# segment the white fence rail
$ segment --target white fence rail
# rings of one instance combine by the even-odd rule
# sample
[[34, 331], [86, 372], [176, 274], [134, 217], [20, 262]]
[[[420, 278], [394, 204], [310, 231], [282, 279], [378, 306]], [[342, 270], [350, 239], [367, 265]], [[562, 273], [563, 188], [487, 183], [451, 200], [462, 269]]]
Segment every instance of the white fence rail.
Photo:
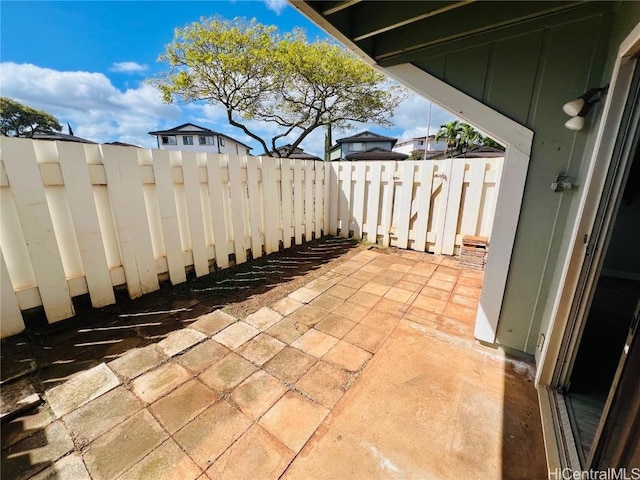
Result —
[[503, 162], [503, 158], [457, 158], [434, 161], [333, 162], [330, 167], [330, 196], [328, 233], [349, 236], [388, 246], [452, 255], [458, 250], [463, 235], [481, 235], [490, 237]]
[[208, 274], [216, 265], [221, 268], [279, 250], [281, 243], [285, 248], [322, 235], [325, 219], [325, 173], [330, 172], [323, 162], [140, 149], [129, 147], [26, 140], [4, 137], [0, 144], [0, 241], [1, 337], [9, 336], [24, 330], [21, 310], [43, 306], [48, 321], [53, 322], [74, 316], [72, 297], [88, 293], [94, 308], [115, 303], [113, 286], [125, 285], [131, 298], [159, 289], [159, 280], [167, 278], [174, 284], [186, 281], [186, 269], [193, 268], [197, 277]]
[[22, 311], [42, 305], [49, 323], [74, 316], [72, 297], [88, 293], [94, 308], [115, 303], [114, 286], [125, 286], [132, 299], [159, 288], [159, 282], [169, 278], [172, 284], [183, 283], [190, 268], [200, 277], [209, 273], [214, 267], [227, 268], [232, 261], [238, 264], [327, 233], [416, 250], [453, 255], [464, 234], [490, 235], [503, 159], [460, 159], [419, 162], [325, 162], [142, 149], [127, 147], [27, 140], [3, 137], [0, 141], [0, 337], [5, 337], [24, 330]]

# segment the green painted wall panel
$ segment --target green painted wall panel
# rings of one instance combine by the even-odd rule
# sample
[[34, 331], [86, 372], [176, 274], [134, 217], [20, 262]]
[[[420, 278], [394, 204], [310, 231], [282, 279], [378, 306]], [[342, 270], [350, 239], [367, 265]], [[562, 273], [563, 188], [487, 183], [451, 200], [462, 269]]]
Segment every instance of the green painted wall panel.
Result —
[[475, 98], [482, 98], [483, 96], [489, 63], [490, 45], [486, 44], [454, 52], [447, 55], [444, 76], [444, 80], [449, 84], [469, 95]]

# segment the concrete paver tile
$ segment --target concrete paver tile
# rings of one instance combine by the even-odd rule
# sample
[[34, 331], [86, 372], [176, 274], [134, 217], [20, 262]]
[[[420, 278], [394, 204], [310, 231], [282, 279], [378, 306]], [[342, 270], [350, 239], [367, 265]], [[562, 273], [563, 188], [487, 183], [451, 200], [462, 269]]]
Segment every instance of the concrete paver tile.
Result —
[[57, 421], [50, 424], [42, 430], [38, 430], [19, 442], [2, 451], [0, 466], [0, 477], [4, 479], [12, 479], [21, 480], [29, 478], [53, 463], [59, 458], [71, 451], [74, 447], [72, 439], [61, 421]]
[[430, 297], [422, 295], [418, 295], [418, 296], [411, 305], [422, 309], [428, 311], [438, 314], [442, 314], [447, 304], [446, 302]]
[[440, 280], [445, 282], [456, 283], [458, 278], [458, 275], [449, 275], [435, 271], [431, 278], [432, 279]]
[[483, 277], [469, 277], [462, 274], [458, 277], [457, 284], [470, 287], [481, 288], [483, 283]]
[[403, 302], [399, 302], [388, 298], [382, 298], [375, 306], [375, 311], [382, 312], [401, 317], [408, 309], [408, 305], [404, 304]]
[[374, 281], [366, 284], [360, 289], [360, 291], [372, 294], [381, 297], [385, 295], [391, 287], [390, 286], [379, 284]]
[[193, 373], [199, 373], [219, 360], [229, 353], [228, 349], [214, 340], [211, 339], [201, 344], [196, 346], [178, 357], [178, 362]]
[[314, 328], [322, 332], [338, 338], [344, 337], [356, 324], [356, 323], [341, 316], [333, 314], [330, 314], [321, 320]]
[[431, 287], [449, 292], [451, 292], [455, 286], [455, 281], [448, 281], [440, 278], [433, 277], [428, 280], [427, 285]]
[[319, 322], [319, 321], [329, 313], [325, 310], [309, 305], [305, 305], [291, 314], [288, 318], [295, 320], [309, 326], [312, 326]]
[[436, 328], [441, 319], [441, 315], [435, 313], [418, 307], [414, 303], [408, 310], [404, 317], [404, 319], [410, 320], [425, 326], [430, 327]]
[[117, 426], [93, 442], [83, 456], [88, 470], [94, 480], [107, 480], [115, 478], [126, 471], [168, 438], [167, 434], [147, 410], [143, 410]]
[[371, 353], [363, 349], [345, 341], [339, 341], [323, 358], [323, 360], [335, 366], [351, 372], [356, 372], [362, 369], [367, 361], [372, 357]]
[[341, 305], [344, 301], [338, 297], [334, 297], [328, 294], [322, 294], [319, 296], [310, 303], [311, 306], [322, 309], [329, 312], [333, 311], [336, 308]]
[[236, 353], [231, 353], [220, 360], [202, 373], [199, 377], [205, 384], [219, 392], [225, 392], [233, 388], [258, 369], [251, 363]]
[[171, 333], [164, 339], [157, 344], [164, 352], [169, 357], [173, 356], [189, 348], [207, 338], [204, 334], [196, 330], [189, 328], [183, 328], [185, 329], [178, 330]]
[[71, 454], [66, 456], [57, 461], [50, 467], [30, 479], [32, 480], [92, 480], [85, 466], [81, 456], [75, 453]]
[[283, 316], [286, 316], [293, 312], [305, 304], [291, 298], [287, 296], [276, 302], [271, 304], [271, 308], [279, 313]]
[[351, 321], [356, 322], [360, 321], [371, 309], [367, 307], [348, 301], [333, 310], [333, 314], [338, 315]]
[[357, 289], [343, 285], [338, 284], [330, 288], [327, 292], [328, 294], [341, 299], [346, 300], [352, 295], [357, 292]]
[[354, 327], [343, 339], [343, 340], [366, 350], [372, 353], [375, 353], [386, 337], [385, 333], [379, 330], [360, 324]]
[[353, 273], [359, 269], [363, 265], [359, 262], [347, 261], [331, 269], [331, 271], [342, 275], [349, 275]]
[[183, 367], [176, 363], [169, 363], [147, 373], [133, 381], [132, 386], [132, 390], [144, 403], [152, 403], [159, 398], [166, 394], [191, 378], [191, 374]]
[[259, 330], [252, 326], [240, 321], [238, 321], [221, 331], [213, 337], [213, 339], [233, 350], [239, 347], [258, 334]]
[[385, 297], [399, 302], [406, 303], [413, 299], [415, 296], [414, 292], [402, 289], [394, 286], [390, 288], [388, 292], [385, 295]]
[[378, 275], [374, 273], [363, 271], [362, 268], [351, 275], [350, 274], [350, 278], [352, 278], [364, 281], [364, 282], [368, 282], [376, 278]]
[[306, 285], [306, 288], [319, 292], [324, 292], [330, 288], [338, 282], [340, 277], [324, 275], [312, 281]]
[[99, 365], [78, 375], [72, 379], [64, 383], [53, 388], [46, 393], [46, 398], [53, 412], [58, 418], [67, 413], [85, 404], [119, 385], [120, 381], [107, 365], [103, 364]]
[[460, 270], [456, 268], [447, 267], [442, 264], [437, 267], [436, 272], [438, 274], [449, 275], [447, 276], [457, 277], [459, 274]]
[[290, 317], [285, 317], [285, 318], [266, 331], [268, 334], [289, 345], [307, 331], [308, 331], [310, 327]]
[[246, 322], [258, 329], [263, 331], [270, 327], [282, 319], [283, 317], [280, 313], [268, 307], [262, 307], [262, 308], [250, 315], [245, 318], [245, 322]]
[[383, 285], [392, 286], [398, 281], [402, 279], [406, 274], [402, 272], [393, 271], [385, 269], [384, 274], [376, 275], [375, 282]]
[[417, 275], [423, 275], [429, 277], [435, 272], [438, 266], [439, 265], [431, 263], [427, 263], [421, 262], [423, 263], [418, 263], [413, 266], [411, 270], [410, 274]]
[[155, 367], [164, 361], [168, 358], [162, 349], [155, 344], [146, 347], [132, 350], [117, 359], [109, 362], [108, 366], [121, 378], [125, 380], [130, 380]]
[[430, 278], [430, 274], [426, 275], [427, 274], [423, 275], [416, 272], [414, 268], [410, 273], [405, 274], [399, 281], [405, 281], [417, 284], [421, 286], [425, 285]]
[[309, 303], [318, 296], [321, 292], [304, 287], [301, 287], [287, 296], [292, 299], [298, 301], [302, 303]]
[[380, 301], [380, 297], [376, 295], [362, 291], [358, 291], [353, 295], [349, 298], [349, 302], [351, 302], [368, 308], [372, 308]]
[[375, 275], [380, 275], [384, 273], [385, 271], [385, 267], [377, 264], [373, 264], [378, 260], [374, 260], [360, 269], [362, 272], [371, 273]]
[[209, 406], [220, 398], [220, 396], [205, 386], [198, 380], [194, 379], [186, 383], [151, 405], [150, 409], [155, 416], [170, 434], [173, 434], [203, 411]]
[[84, 447], [104, 433], [134, 414], [144, 406], [130, 391], [123, 387], [119, 387], [103, 395], [65, 416], [64, 421], [75, 440], [76, 445]]
[[238, 349], [236, 352], [256, 365], [262, 365], [269, 360], [287, 345], [286, 344], [267, 334], [261, 333]]
[[119, 480], [140, 480], [144, 479], [163, 480], [196, 480], [202, 471], [179, 447], [171, 438], [170, 438], [125, 473]]
[[418, 293], [423, 287], [423, 285], [405, 280], [403, 279], [398, 280], [400, 281], [395, 282], [393, 286], [414, 293]]
[[412, 267], [412, 265], [399, 264], [395, 263], [389, 267], [390, 270], [405, 273], [410, 271]]
[[454, 293], [453, 292], [450, 302], [455, 304], [474, 309], [478, 306], [478, 299], [471, 297]]
[[259, 370], [249, 377], [234, 390], [230, 398], [244, 414], [253, 419], [256, 420], [276, 402], [287, 390], [281, 381], [261, 370]]
[[397, 325], [400, 320], [400, 318], [396, 316], [376, 310], [374, 309], [365, 316], [360, 322], [362, 324], [379, 330], [388, 333]]
[[317, 361], [316, 358], [292, 347], [286, 347], [272, 359], [264, 365], [263, 369], [272, 375], [289, 384], [293, 384]]
[[55, 420], [55, 416], [48, 405], [45, 403], [33, 410], [25, 412], [19, 416], [2, 424], [1, 433], [1, 449], [3, 450], [9, 446], [15, 444], [28, 436], [33, 432], [44, 429], [48, 425]]
[[246, 432], [222, 455], [215, 461], [207, 471], [208, 477], [213, 480], [230, 480], [255, 479], [257, 472], [262, 479], [278, 479], [294, 457], [293, 452], [286, 447], [275, 438], [258, 425], [254, 425]]
[[476, 317], [476, 308], [472, 308], [465, 306], [449, 302], [444, 310], [444, 315], [453, 318], [470, 322], [474, 322]]
[[[367, 280], [363, 280], [362, 278], [356, 278], [355, 275], [359, 272], [357, 272], [352, 275], [341, 280], [338, 284], [344, 286], [351, 287], [349, 288], [359, 289], [367, 283]], [[365, 271], [365, 275], [369, 275], [366, 273]]]
[[443, 290], [428, 286], [424, 286], [420, 292], [420, 296], [421, 295], [436, 299], [444, 302], [448, 301], [451, 295], [451, 292]]
[[246, 431], [251, 424], [251, 420], [234, 407], [224, 400], [220, 400], [212, 405], [206, 410], [174, 435], [173, 438], [198, 465], [201, 469], [206, 469], [237, 439]]
[[466, 286], [461, 284], [459, 280], [454, 289], [453, 293], [470, 297], [477, 299], [479, 299], [482, 291], [481, 287], [476, 287]]
[[325, 407], [331, 409], [342, 396], [348, 387], [350, 378], [350, 374], [327, 363], [319, 360], [296, 384], [297, 389], [306, 394]]
[[329, 412], [329, 410], [321, 405], [310, 400], [295, 392], [288, 392], [260, 419], [259, 424], [295, 453], [299, 452]]
[[334, 337], [313, 329], [311, 329], [295, 341], [291, 345], [315, 357], [320, 358], [338, 342], [338, 339]]
[[211, 336], [216, 334], [238, 320], [220, 309], [202, 316], [191, 325], [191, 327], [206, 334]]

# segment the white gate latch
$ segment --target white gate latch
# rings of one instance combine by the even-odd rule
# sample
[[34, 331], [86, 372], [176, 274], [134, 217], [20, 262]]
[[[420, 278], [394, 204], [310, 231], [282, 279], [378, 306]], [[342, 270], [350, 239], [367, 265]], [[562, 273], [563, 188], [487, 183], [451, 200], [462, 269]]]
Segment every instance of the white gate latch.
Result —
[[562, 192], [566, 190], [570, 190], [574, 188], [574, 186], [571, 182], [568, 176], [561, 174], [559, 174], [556, 179], [551, 185], [551, 189], [555, 192]]

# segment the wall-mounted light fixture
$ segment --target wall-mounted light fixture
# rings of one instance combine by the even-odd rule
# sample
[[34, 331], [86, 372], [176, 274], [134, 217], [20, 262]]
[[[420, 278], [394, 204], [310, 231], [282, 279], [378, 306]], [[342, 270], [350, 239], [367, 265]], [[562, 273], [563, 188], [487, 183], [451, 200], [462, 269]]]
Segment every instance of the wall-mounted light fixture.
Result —
[[593, 88], [589, 90], [584, 94], [578, 98], [564, 104], [563, 107], [563, 111], [568, 115], [572, 117], [563, 125], [570, 130], [579, 131], [584, 127], [584, 119], [594, 104], [602, 98], [608, 91], [608, 84], [607, 86], [598, 88]]

